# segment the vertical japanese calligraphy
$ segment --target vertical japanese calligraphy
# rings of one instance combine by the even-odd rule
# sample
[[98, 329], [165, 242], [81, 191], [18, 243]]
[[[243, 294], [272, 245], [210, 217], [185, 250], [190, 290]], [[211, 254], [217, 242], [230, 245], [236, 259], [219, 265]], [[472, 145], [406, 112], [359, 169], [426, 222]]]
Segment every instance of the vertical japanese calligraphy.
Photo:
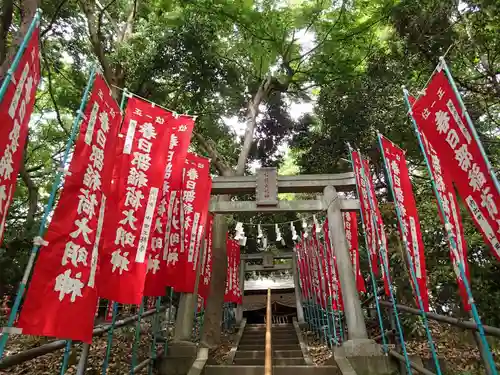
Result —
[[0, 103], [0, 155], [0, 243], [3, 238], [8, 211], [13, 198], [28, 131], [28, 125], [35, 101], [36, 90], [40, 79], [39, 46], [39, 27], [36, 26], [16, 69], [13, 71], [12, 78]]
[[326, 219], [323, 225], [323, 232], [327, 257], [328, 272], [329, 274], [332, 303], [334, 310], [343, 310], [342, 290], [341, 289], [340, 281], [338, 277], [338, 270], [337, 266], [336, 257], [334, 253], [334, 249], [330, 240], [330, 237], [328, 223], [328, 219]]
[[147, 268], [155, 267], [155, 259], [151, 260], [146, 255], [151, 242], [152, 230], [157, 213], [156, 206], [159, 200], [163, 183], [163, 177], [167, 162], [168, 147], [164, 147], [171, 133], [169, 125], [172, 113], [134, 97], [129, 99], [120, 136], [125, 138], [118, 158], [114, 193], [108, 209], [109, 217], [106, 221], [107, 234], [100, 265], [99, 296], [121, 303], [140, 304], [142, 299]]
[[372, 271], [376, 277], [378, 275], [377, 258], [377, 246], [376, 233], [374, 228], [369, 198], [370, 190], [368, 184], [367, 177], [369, 172], [365, 170], [365, 176], [363, 175], [362, 170], [363, 166], [362, 161], [358, 152], [351, 150], [351, 156], [356, 182], [358, 189], [361, 208], [361, 213], [363, 216], [364, 230], [367, 243], [368, 251], [370, 255]]
[[[63, 190], [44, 239], [48, 243], [41, 248], [20, 317], [19, 326], [25, 334], [53, 336], [91, 342], [93, 323], [97, 300], [96, 278], [105, 207], [110, 194], [110, 179], [106, 177], [111, 175], [115, 156], [115, 142], [121, 118], [120, 110], [111, 96], [110, 90], [101, 75], [97, 75], [93, 85], [93, 89], [86, 107], [84, 119], [80, 127], [80, 132], [69, 169], [66, 175]], [[74, 324], [75, 316], [79, 319], [78, 324]]]
[[359, 262], [358, 232], [358, 227], [357, 223], [356, 212], [343, 212], [343, 220], [346, 238], [350, 255], [357, 286], [358, 292], [366, 292], [366, 289]]
[[365, 232], [365, 237], [367, 245], [370, 250], [371, 267], [375, 276], [378, 276], [377, 257], [377, 253], [380, 261], [380, 266], [386, 295], [390, 296], [388, 276], [386, 273], [386, 266], [389, 270], [389, 261], [387, 251], [387, 241], [383, 223], [378, 204], [372, 179], [370, 177], [370, 167], [368, 161], [361, 159], [359, 152], [351, 150], [351, 156], [361, 204], [361, 211]]
[[441, 209], [439, 212], [441, 221], [445, 224], [445, 219], [452, 234], [456, 247], [453, 247], [450, 239], [448, 238], [450, 250], [450, 256], [457, 279], [464, 309], [470, 311], [470, 305], [466, 290], [459, 267], [458, 263], [461, 262], [467, 279], [470, 280], [467, 258], [467, 246], [464, 235], [460, 210], [450, 174], [448, 170], [442, 168], [442, 164], [438, 155], [423, 133], [421, 133], [421, 137], [424, 147], [424, 151], [429, 162], [430, 171], [436, 186], [436, 194], [441, 202], [445, 218], [442, 215]]
[[198, 289], [198, 293], [203, 299], [205, 304], [209, 295], [209, 291], [210, 287], [212, 272], [212, 251], [213, 215], [209, 214], [207, 218], [207, 224], [205, 234], [205, 240], [204, 253], [202, 259], [201, 267], [200, 278]]
[[237, 304], [242, 304], [242, 292], [239, 283], [240, 252], [240, 247], [239, 242], [233, 239], [227, 239], [226, 246], [227, 250], [228, 264], [227, 272], [226, 287], [224, 299], [225, 302], [233, 302]]
[[[174, 201], [173, 208], [172, 226], [170, 230], [170, 238], [168, 242], [168, 251], [166, 269], [169, 283], [179, 292], [192, 293], [194, 289], [201, 242], [205, 228], [209, 199], [211, 191], [211, 179], [209, 175], [209, 159], [188, 153], [184, 166], [184, 172], [182, 189], [179, 193], [179, 198]], [[181, 216], [176, 216], [177, 211]]]
[[[427, 312], [429, 308], [428, 297], [428, 291], [426, 283], [426, 272], [423, 242], [417, 210], [407, 166], [404, 151], [382, 136], [380, 136], [380, 142], [388, 176], [395, 201], [399, 214], [399, 227], [402, 238], [412, 260], [414, 274], [416, 278], [422, 299], [423, 308]], [[410, 274], [410, 279], [413, 285], [413, 279]], [[417, 300], [417, 306], [419, 306], [418, 299]]]
[[422, 132], [433, 147], [441, 161], [443, 168], [448, 170], [476, 225], [491, 248], [496, 258], [500, 260], [500, 215], [499, 211], [500, 199], [500, 193], [496, 187], [480, 148], [477, 140], [473, 137], [458, 100], [444, 72], [438, 69], [425, 90], [425, 95], [416, 100], [412, 108], [412, 115]]
[[144, 291], [144, 294], [148, 296], [163, 296], [167, 282], [165, 277], [167, 262], [167, 251], [171, 235], [172, 225], [177, 223], [176, 234], [180, 236], [178, 225], [180, 219], [176, 218], [177, 222], [173, 223], [173, 211], [175, 202], [178, 211], [179, 200], [176, 204], [176, 199], [179, 195], [178, 191], [182, 188], [183, 169], [186, 158], [192, 132], [194, 125], [194, 118], [189, 116], [172, 114], [168, 121], [168, 126], [170, 130], [168, 145], [167, 163], [164, 176], [161, 197], [158, 198], [157, 205], [155, 209], [157, 213], [154, 226], [152, 230], [152, 237], [149, 251], [147, 273]]

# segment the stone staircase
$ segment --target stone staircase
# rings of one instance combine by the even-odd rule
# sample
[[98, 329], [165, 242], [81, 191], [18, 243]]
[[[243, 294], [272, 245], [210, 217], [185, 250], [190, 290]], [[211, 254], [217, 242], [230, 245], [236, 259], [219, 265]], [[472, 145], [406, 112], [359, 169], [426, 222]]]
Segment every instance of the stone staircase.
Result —
[[[307, 365], [293, 324], [272, 325], [272, 341], [273, 375], [332, 375], [341, 374], [337, 366], [319, 366]], [[242, 336], [235, 354], [233, 363], [225, 365], [206, 365], [204, 375], [260, 375], [264, 374], [265, 351], [265, 324], [260, 325], [246, 325]]]

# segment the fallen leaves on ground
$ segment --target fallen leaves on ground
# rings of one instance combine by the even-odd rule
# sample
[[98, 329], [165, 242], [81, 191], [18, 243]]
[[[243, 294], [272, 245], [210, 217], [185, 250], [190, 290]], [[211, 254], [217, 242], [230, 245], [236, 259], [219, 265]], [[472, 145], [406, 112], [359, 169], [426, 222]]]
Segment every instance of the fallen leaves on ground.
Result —
[[[107, 375], [124, 374], [130, 371], [132, 360], [132, 347], [135, 335], [135, 324], [117, 329], [114, 331]], [[0, 374], [19, 375], [29, 374], [46, 375], [52, 375], [60, 372], [64, 350], [63, 348], [55, 352], [44, 355], [4, 370], [0, 370]], [[87, 366], [86, 375], [100, 375], [107, 347], [108, 334], [106, 332], [103, 336], [94, 338], [90, 350]], [[48, 343], [54, 339], [42, 337], [20, 335], [11, 337], [8, 344], [6, 355], [10, 355]], [[150, 318], [146, 318], [141, 323], [140, 328], [141, 332], [137, 350], [136, 365], [150, 356], [152, 339], [152, 327]], [[65, 374], [75, 374], [82, 347], [82, 343], [75, 343], [72, 348], [69, 357], [68, 366]], [[157, 345], [157, 349], [161, 349], [161, 345]]]
[[[433, 321], [428, 321], [429, 327], [436, 349], [443, 373], [476, 375], [484, 374], [484, 368], [481, 362], [480, 354], [471, 331], [440, 323]], [[319, 338], [315, 332], [309, 331], [303, 331], [304, 338], [309, 347], [309, 353], [313, 361], [317, 365], [323, 365], [333, 354], [332, 350], [327, 346], [323, 337]], [[406, 347], [409, 354], [419, 356], [427, 368], [434, 370], [432, 356], [424, 330], [424, 334], [417, 337], [406, 338]], [[487, 337], [493, 352], [497, 366], [500, 366], [500, 361], [496, 360], [500, 355], [500, 340], [492, 337]], [[377, 324], [367, 324], [369, 337], [374, 337], [380, 334], [380, 330]], [[394, 345], [394, 339], [390, 337], [389, 342]]]
[[303, 331], [303, 335], [304, 339], [308, 346], [309, 350], [309, 354], [312, 360], [315, 365], [324, 365], [328, 359], [330, 359], [333, 355], [332, 350], [327, 346], [323, 337], [319, 338], [314, 332], [310, 331]]
[[219, 365], [226, 364], [227, 362], [229, 353], [233, 345], [234, 341], [235, 335], [231, 333], [223, 332], [225, 333], [221, 333], [221, 344], [216, 348], [209, 350], [209, 358]]

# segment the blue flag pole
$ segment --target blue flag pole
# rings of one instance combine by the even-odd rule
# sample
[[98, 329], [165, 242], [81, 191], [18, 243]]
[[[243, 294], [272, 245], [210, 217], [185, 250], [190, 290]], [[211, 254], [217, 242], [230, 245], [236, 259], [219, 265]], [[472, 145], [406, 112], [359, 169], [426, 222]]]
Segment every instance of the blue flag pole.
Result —
[[35, 263], [36, 257], [38, 253], [48, 218], [52, 211], [55, 201], [56, 194], [60, 184], [69, 155], [73, 143], [78, 129], [89, 94], [95, 78], [96, 72], [95, 66], [93, 66], [81, 101], [79, 109], [73, 123], [70, 136], [67, 141], [66, 148], [53, 184], [47, 205], [46, 205], [37, 236], [34, 240], [34, 244], [21, 282], [19, 285], [13, 307], [10, 313], [6, 330], [5, 328], [0, 340], [0, 359], [2, 358], [9, 335], [9, 331], [13, 326], [16, 317], [30, 276]]

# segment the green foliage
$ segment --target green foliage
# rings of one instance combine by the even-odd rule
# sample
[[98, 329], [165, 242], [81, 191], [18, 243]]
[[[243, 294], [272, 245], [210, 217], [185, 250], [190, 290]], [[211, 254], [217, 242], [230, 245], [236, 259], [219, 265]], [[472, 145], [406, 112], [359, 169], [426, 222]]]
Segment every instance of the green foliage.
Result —
[[[358, 147], [370, 158], [388, 232], [391, 269], [400, 302], [414, 305], [392, 205], [388, 196], [376, 139], [377, 132], [381, 132], [407, 150], [424, 236], [431, 304], [438, 312], [460, 314], [460, 302], [446, 244], [420, 151], [407, 116], [400, 85], [405, 84], [414, 93], [424, 86], [436, 64], [438, 56], [446, 53], [455, 77], [495, 169], [499, 168], [500, 64], [500, 3], [491, 1], [393, 0], [332, 1], [322, 0], [283, 1], [261, 0], [142, 0], [134, 12], [133, 0], [102, 1], [43, 2], [42, 83], [39, 89], [24, 162], [30, 180], [20, 179], [7, 223], [7, 230], [0, 254], [0, 294], [11, 294], [21, 277], [42, 212], [92, 63], [99, 63], [113, 85], [120, 86], [174, 110], [198, 115], [192, 149], [212, 158], [207, 146], [216, 150], [219, 159], [234, 168], [243, 143], [221, 118], [236, 117], [243, 123], [249, 116], [249, 109], [266, 81], [270, 82], [269, 89], [258, 103], [259, 113], [247, 162], [280, 167], [283, 173], [332, 173], [350, 171], [346, 142]], [[472, 223], [467, 212], [463, 211], [473, 290], [481, 313], [489, 324], [500, 325], [500, 318], [496, 307], [500, 305], [499, 267]], [[297, 219], [297, 214], [267, 215], [235, 215], [234, 221], [258, 223], [288, 222]], [[295, 106], [312, 101], [315, 105], [313, 113], [306, 113], [297, 120], [292, 114]], [[11, 44], [22, 15], [14, 8], [12, 32], [1, 43]], [[249, 238], [248, 252], [258, 251], [253, 239], [258, 234], [255, 226], [246, 231]], [[288, 245], [293, 241], [287, 224], [282, 232]], [[275, 236], [273, 226], [266, 228], [271, 243]], [[366, 258], [362, 252], [363, 271], [367, 270]], [[252, 199], [252, 196], [239, 195], [233, 199]], [[98, 34], [97, 42], [91, 38], [92, 31]], [[115, 96], [119, 98], [122, 92], [114, 87]], [[221, 172], [214, 166], [213, 174]], [[28, 209], [33, 202], [36, 210]]]

